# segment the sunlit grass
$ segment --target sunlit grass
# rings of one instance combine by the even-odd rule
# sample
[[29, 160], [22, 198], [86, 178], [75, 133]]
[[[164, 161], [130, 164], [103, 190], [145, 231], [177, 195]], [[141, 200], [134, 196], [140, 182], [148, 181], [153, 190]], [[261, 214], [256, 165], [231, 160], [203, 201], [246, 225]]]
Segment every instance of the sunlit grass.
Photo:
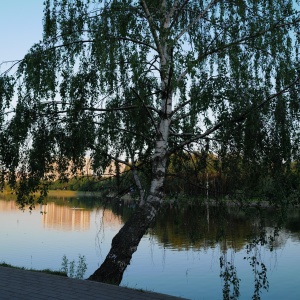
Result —
[[78, 193], [77, 191], [65, 190], [49, 190], [48, 192], [48, 196], [53, 197], [75, 197], [79, 194]]

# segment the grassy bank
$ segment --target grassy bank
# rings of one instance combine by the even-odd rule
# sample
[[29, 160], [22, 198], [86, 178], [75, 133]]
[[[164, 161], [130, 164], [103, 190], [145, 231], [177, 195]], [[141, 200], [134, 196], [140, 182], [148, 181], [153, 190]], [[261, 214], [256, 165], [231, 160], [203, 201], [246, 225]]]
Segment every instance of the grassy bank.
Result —
[[6, 267], [18, 269], [23, 270], [38, 272], [45, 273], [53, 275], [57, 275], [67, 277], [67, 274], [65, 272], [52, 270], [50, 269], [37, 270], [35, 269], [29, 269], [24, 267], [20, 267], [14, 266], [10, 264], [4, 263], [6, 262], [1, 262], [0, 265], [0, 267]]

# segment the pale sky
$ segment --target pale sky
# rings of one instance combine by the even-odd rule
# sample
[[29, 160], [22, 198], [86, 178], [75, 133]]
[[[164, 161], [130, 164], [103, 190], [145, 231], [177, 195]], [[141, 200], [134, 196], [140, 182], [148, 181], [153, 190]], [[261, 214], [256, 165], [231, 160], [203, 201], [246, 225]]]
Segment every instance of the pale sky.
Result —
[[[0, 0], [0, 63], [11, 60], [15, 60], [23, 58], [32, 45], [42, 39], [43, 0]], [[0, 68], [0, 72], [3, 72], [10, 65], [2, 64]]]

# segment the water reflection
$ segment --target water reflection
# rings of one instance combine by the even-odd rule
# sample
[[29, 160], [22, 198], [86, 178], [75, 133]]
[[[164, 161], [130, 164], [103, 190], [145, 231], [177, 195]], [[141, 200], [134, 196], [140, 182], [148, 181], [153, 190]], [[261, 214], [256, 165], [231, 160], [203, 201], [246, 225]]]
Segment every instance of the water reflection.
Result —
[[51, 202], [46, 205], [44, 205], [39, 209], [43, 212], [42, 217], [42, 221], [44, 228], [51, 229], [58, 229], [66, 231], [72, 231], [76, 230], [82, 231], [86, 231], [90, 229], [90, 212], [82, 208], [77, 208], [73, 207], [73, 208], [66, 206], [59, 206], [54, 203], [55, 202]]
[[249, 242], [263, 234], [267, 238], [275, 237], [268, 242], [269, 247], [275, 248], [279, 248], [283, 246], [291, 233], [295, 233], [295, 236], [300, 233], [300, 218], [295, 216], [295, 210], [288, 212], [286, 230], [282, 227], [280, 231], [275, 230], [277, 227], [282, 217], [275, 210], [267, 209], [260, 211], [253, 209], [245, 211], [238, 208], [230, 207], [221, 207], [215, 206], [210, 208], [208, 213], [206, 206], [195, 206], [182, 207], [178, 206], [165, 208], [158, 218], [155, 226], [152, 232], [163, 246], [181, 250], [186, 250], [190, 248], [202, 249], [206, 249], [220, 245], [222, 250], [233, 249], [236, 251], [243, 249]]
[[[282, 225], [283, 216], [280, 212], [268, 209], [260, 211], [252, 209], [244, 211], [234, 207], [209, 207], [198, 205], [177, 205], [173, 204], [163, 207], [155, 225], [143, 239], [121, 283], [127, 286], [147, 289], [194, 299], [225, 299], [230, 297], [244, 299], [249, 299], [255, 295], [264, 299], [281, 299], [286, 292], [296, 296], [289, 299], [298, 299], [300, 295], [296, 278], [300, 267], [299, 253], [300, 245], [300, 212], [296, 209], [289, 212], [285, 219], [285, 226], [277, 230], [276, 224]], [[0, 201], [0, 237], [2, 241], [0, 252], [0, 260], [27, 267], [59, 269], [64, 253], [70, 259], [76, 259], [79, 254], [86, 256], [88, 265], [87, 277], [91, 274], [103, 260], [110, 246], [111, 239], [133, 212], [135, 204], [121, 201], [112, 202], [93, 197], [56, 197], [49, 200], [46, 206], [39, 207], [30, 215], [28, 211], [24, 213], [19, 211], [14, 201]], [[264, 290], [269, 284], [270, 288], [267, 294]], [[47, 213], [40, 214], [40, 210]]]
[[18, 210], [18, 208], [16, 202], [12, 200], [10, 201], [3, 201], [0, 197], [0, 211], [3, 212], [10, 212]]

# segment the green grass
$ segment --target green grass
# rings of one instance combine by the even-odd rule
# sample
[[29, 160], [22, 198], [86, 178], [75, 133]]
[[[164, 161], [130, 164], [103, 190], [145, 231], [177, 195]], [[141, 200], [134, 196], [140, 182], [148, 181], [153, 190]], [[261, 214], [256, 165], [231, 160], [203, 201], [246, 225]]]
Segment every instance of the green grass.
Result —
[[67, 274], [64, 272], [60, 271], [56, 271], [49, 269], [38, 270], [34, 269], [29, 269], [24, 267], [20, 267], [14, 266], [10, 264], [8, 264], [4, 262], [0, 262], [0, 266], [5, 267], [13, 268], [23, 270], [38, 272], [54, 275], [57, 275], [67, 277]]

